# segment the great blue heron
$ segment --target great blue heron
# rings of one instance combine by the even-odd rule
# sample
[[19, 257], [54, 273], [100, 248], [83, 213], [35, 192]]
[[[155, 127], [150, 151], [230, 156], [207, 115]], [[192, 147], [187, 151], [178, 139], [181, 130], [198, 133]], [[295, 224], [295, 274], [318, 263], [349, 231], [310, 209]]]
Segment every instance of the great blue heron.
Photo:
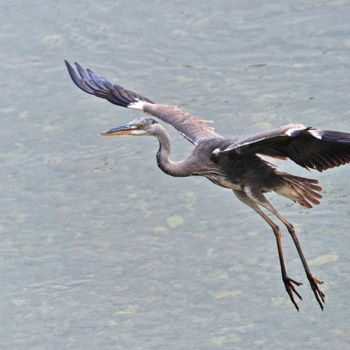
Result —
[[215, 184], [232, 190], [238, 199], [250, 207], [267, 222], [272, 229], [276, 239], [282, 277], [286, 290], [294, 306], [299, 310], [293, 294], [302, 299], [295, 287], [301, 284], [288, 276], [285, 266], [281, 242], [281, 230], [261, 209], [264, 208], [280, 220], [286, 227], [294, 242], [313, 292], [322, 310], [324, 309], [325, 295], [319, 287], [322, 282], [314, 277], [310, 270], [297, 237], [294, 227], [275, 209], [265, 197], [264, 193], [273, 191], [311, 209], [311, 204], [319, 204], [321, 187], [317, 186], [317, 180], [300, 177], [281, 172], [258, 155], [263, 155], [281, 159], [290, 159], [304, 168], [321, 171], [342, 165], [350, 162], [350, 133], [316, 129], [299, 124], [290, 124], [274, 129], [261, 132], [251, 137], [241, 140], [223, 137], [217, 133], [203, 121], [173, 106], [157, 104], [142, 96], [110, 82], [88, 69], [84, 70], [79, 64], [75, 63], [78, 74], [66, 60], [65, 62], [69, 73], [74, 83], [85, 92], [106, 99], [114, 104], [144, 112], [170, 124], [195, 146], [192, 152], [186, 159], [176, 162], [170, 160], [170, 137], [163, 126], [150, 117], [136, 119], [125, 125], [112, 129], [101, 134], [105, 136], [114, 135], [148, 135], [156, 137], [160, 143], [156, 158], [159, 168], [168, 175], [180, 177], [191, 176], [204, 176]]

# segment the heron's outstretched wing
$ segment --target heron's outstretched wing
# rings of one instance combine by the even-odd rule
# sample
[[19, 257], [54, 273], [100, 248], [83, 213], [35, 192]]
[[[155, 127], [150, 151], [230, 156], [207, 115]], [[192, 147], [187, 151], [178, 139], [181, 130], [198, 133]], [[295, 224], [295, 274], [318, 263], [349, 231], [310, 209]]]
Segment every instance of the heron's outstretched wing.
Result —
[[152, 115], [170, 124], [175, 128], [186, 138], [191, 142], [197, 144], [202, 138], [223, 137], [214, 132], [212, 127], [209, 127], [206, 122], [196, 118], [193, 116], [182, 111], [178, 108], [173, 106], [157, 104], [146, 98], [131, 91], [125, 89], [119, 85], [110, 83], [109, 81], [97, 75], [89, 69], [85, 70], [77, 63], [75, 63], [77, 73], [74, 69], [66, 60], [65, 62], [69, 73], [73, 81], [79, 88], [88, 93], [106, 99], [112, 103], [120, 106], [139, 110]]
[[265, 131], [232, 144], [221, 152], [253, 153], [265, 155], [284, 159], [289, 158], [302, 167], [315, 169], [321, 171], [342, 165], [350, 162], [350, 133], [316, 129], [299, 124], [290, 124], [276, 129]]

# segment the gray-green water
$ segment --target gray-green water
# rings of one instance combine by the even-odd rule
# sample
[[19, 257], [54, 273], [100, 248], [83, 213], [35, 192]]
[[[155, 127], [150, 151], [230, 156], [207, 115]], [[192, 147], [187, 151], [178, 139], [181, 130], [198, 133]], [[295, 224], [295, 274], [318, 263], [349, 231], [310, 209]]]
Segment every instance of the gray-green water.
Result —
[[[309, 173], [291, 164], [283, 165], [284, 170], [321, 179], [324, 195], [321, 205], [310, 211], [276, 196], [270, 197], [275, 205], [297, 228], [304, 251], [316, 276], [325, 281], [323, 288], [327, 296], [325, 311], [321, 312], [310, 290], [290, 237], [284, 234], [284, 247], [290, 276], [305, 283], [299, 289], [304, 298], [297, 313], [288, 299], [281, 281], [275, 240], [271, 231], [252, 211], [237, 201], [230, 191], [219, 188], [200, 178], [176, 179], [159, 172], [155, 159], [157, 141], [150, 138], [100, 137], [98, 133], [133, 119], [138, 114], [85, 94], [72, 84], [62, 60], [77, 61], [112, 80], [159, 102], [178, 105], [185, 110], [215, 122], [217, 131], [228, 136], [243, 136], [292, 121], [323, 128], [350, 131], [350, 48], [349, 1], [143, 1], [88, 1], [60, 1], [3, 2], [0, 6], [0, 117], [1, 166], [0, 277], [0, 349], [344, 349], [350, 346], [350, 283], [349, 184], [350, 166], [319, 173]], [[173, 131], [173, 159], [182, 159], [191, 149], [191, 145]]]

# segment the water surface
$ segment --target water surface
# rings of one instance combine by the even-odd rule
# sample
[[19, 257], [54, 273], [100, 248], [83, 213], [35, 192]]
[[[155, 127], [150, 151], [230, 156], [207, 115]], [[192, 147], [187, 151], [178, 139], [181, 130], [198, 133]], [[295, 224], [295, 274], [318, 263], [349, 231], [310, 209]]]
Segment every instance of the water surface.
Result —
[[[350, 305], [349, 166], [321, 173], [305, 171], [292, 164], [282, 164], [283, 170], [320, 179], [324, 197], [320, 206], [307, 210], [276, 196], [270, 196], [273, 203], [297, 228], [304, 251], [316, 276], [325, 281], [324, 290], [327, 296], [325, 311], [321, 312], [310, 290], [291, 240], [285, 233], [283, 239], [289, 275], [305, 284], [299, 289], [304, 298], [297, 313], [288, 299], [281, 281], [275, 240], [271, 231], [250, 209], [238, 202], [231, 192], [215, 186], [201, 178], [176, 179], [159, 172], [155, 159], [157, 141], [150, 138], [101, 138], [99, 132], [132, 120], [137, 114], [85, 94], [74, 86], [65, 70], [63, 60], [77, 61], [112, 80], [153, 100], [178, 106], [205, 119], [215, 120], [216, 131], [228, 136], [243, 136], [293, 121], [322, 128], [350, 131], [349, 86], [350, 36], [349, 25], [350, 1], [254, 1], [244, 2], [160, 1], [48, 2], [38, 1], [1, 4], [0, 58], [1, 90], [1, 169], [0, 273], [2, 285], [0, 296], [0, 347], [6, 349], [342, 349], [350, 345]], [[169, 127], [173, 141], [173, 159], [182, 159], [193, 147]]]

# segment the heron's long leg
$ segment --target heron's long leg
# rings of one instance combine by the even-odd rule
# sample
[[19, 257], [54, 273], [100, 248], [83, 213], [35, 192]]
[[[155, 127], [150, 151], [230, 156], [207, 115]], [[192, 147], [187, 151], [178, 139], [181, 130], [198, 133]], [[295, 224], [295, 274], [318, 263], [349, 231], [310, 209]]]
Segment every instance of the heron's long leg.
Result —
[[292, 302], [299, 312], [299, 308], [294, 298], [293, 292], [302, 300], [301, 296], [295, 289], [294, 285], [299, 286], [302, 284], [288, 277], [285, 266], [282, 247], [281, 236], [281, 232], [278, 226], [271, 220], [267, 216], [258, 205], [255, 201], [248, 197], [246, 193], [242, 191], [232, 190], [239, 200], [240, 200], [244, 203], [249, 206], [267, 222], [272, 229], [275, 235], [278, 251], [281, 270], [282, 278], [283, 281], [288, 294]]
[[310, 270], [310, 269], [305, 258], [295, 230], [293, 225], [290, 223], [271, 206], [273, 205], [268, 205], [272, 208], [265, 207], [270, 211], [283, 222], [291, 236], [295, 245], [301, 260], [306, 274], [316, 299], [323, 311], [325, 300], [325, 295], [318, 285], [323, 283], [323, 282], [314, 277]]
[[254, 197], [252, 198], [256, 199], [258, 204], [262, 206], [268, 210], [278, 218], [287, 228], [292, 238], [297, 250], [301, 260], [307, 277], [310, 283], [311, 288], [322, 310], [323, 310], [325, 301], [325, 295], [318, 285], [324, 283], [315, 278], [312, 274], [305, 258], [295, 230], [293, 225], [286, 220], [270, 203], [265, 197], [262, 193], [255, 193], [251, 191], [248, 191], [247, 194], [249, 198]]

